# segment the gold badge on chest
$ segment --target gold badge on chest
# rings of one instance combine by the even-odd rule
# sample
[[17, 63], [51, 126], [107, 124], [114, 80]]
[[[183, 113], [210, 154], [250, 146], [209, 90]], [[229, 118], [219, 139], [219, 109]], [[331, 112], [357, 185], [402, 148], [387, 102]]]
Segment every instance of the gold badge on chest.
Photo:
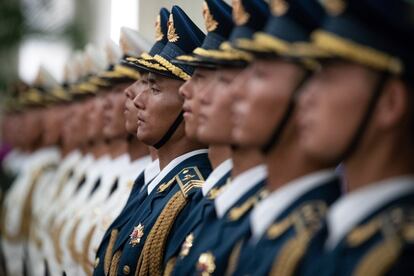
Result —
[[215, 259], [214, 255], [210, 252], [206, 252], [206, 253], [201, 254], [198, 260], [197, 265], [197, 271], [203, 276], [208, 276], [215, 272], [216, 267], [215, 263]]
[[194, 237], [194, 236], [191, 232], [186, 238], [182, 246], [179, 256], [182, 258], [188, 255], [190, 250], [193, 245]]
[[129, 244], [133, 247], [139, 244], [144, 234], [144, 225], [143, 225], [140, 223], [139, 225], [135, 227], [130, 235], [130, 239]]

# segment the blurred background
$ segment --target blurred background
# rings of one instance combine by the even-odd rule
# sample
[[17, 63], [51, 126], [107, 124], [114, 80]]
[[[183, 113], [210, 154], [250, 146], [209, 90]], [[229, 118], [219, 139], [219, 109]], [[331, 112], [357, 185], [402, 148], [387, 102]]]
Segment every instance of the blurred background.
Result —
[[[154, 40], [154, 23], [160, 7], [164, 6], [170, 8], [173, 4], [180, 5], [200, 27], [204, 30], [202, 15], [202, 1], [193, 0], [87, 0], [0, 0], [0, 102], [4, 98], [11, 85], [21, 80], [29, 84], [33, 82], [40, 64], [49, 70], [58, 81], [62, 81], [64, 64], [72, 55], [74, 51], [83, 49], [89, 42], [101, 48], [110, 39], [118, 44], [119, 40], [120, 27], [124, 26], [139, 30], [145, 36], [152, 41]], [[0, 109], [0, 121], [2, 113]]]

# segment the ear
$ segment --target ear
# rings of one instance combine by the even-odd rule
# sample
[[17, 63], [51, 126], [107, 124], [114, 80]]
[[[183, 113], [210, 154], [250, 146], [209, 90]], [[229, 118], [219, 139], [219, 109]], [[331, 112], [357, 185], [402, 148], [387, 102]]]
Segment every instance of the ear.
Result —
[[378, 103], [377, 110], [377, 115], [379, 126], [384, 129], [392, 129], [398, 125], [400, 125], [405, 119], [407, 113], [408, 115], [409, 99], [408, 90], [401, 80], [396, 78], [392, 78], [384, 85], [384, 90]]

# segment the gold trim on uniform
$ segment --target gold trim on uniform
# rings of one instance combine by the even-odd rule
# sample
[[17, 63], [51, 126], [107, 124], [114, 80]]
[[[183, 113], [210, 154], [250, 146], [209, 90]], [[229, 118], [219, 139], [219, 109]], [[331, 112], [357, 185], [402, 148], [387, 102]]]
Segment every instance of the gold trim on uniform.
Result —
[[205, 25], [208, 32], [212, 32], [212, 31], [216, 30], [219, 24], [214, 18], [209, 9], [208, 4], [204, 1], [203, 5], [203, 9], [202, 13], [205, 21]]
[[135, 80], [139, 80], [141, 76], [141, 74], [137, 71], [133, 69], [126, 66], [124, 66], [119, 64], [115, 66], [114, 71], [119, 73], [126, 77], [127, 77], [131, 78]]
[[370, 47], [360, 44], [326, 31], [318, 30], [312, 34], [312, 38], [317, 47], [343, 58], [352, 60], [356, 62], [373, 68], [374, 69], [387, 71], [393, 74], [403, 74], [404, 68], [402, 61], [397, 57], [392, 56], [386, 53]]
[[241, 0], [233, 0], [232, 3], [233, 10], [232, 17], [233, 15], [233, 20], [235, 23], [235, 24], [239, 26], [244, 24], [247, 23], [250, 17], [250, 14], [246, 12]]
[[187, 80], [188, 80], [192, 77], [189, 75], [180, 68], [174, 65], [170, 62], [161, 56], [160, 55], [156, 55], [155, 54], [154, 59], [167, 69], [169, 71], [175, 75], [176, 76], [186, 81]]

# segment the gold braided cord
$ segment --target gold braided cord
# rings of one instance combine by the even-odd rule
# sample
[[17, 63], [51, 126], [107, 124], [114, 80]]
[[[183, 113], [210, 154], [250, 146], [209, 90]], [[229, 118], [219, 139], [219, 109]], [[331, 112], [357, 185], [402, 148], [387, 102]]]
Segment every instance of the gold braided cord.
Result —
[[172, 273], [175, 267], [177, 259], [176, 257], [172, 257], [167, 263], [163, 273], [163, 276], [168, 276], [172, 275]]
[[[1, 226], [2, 229], [2, 233], [6, 239], [10, 242], [18, 242], [23, 240], [28, 239], [30, 232], [30, 222], [32, 219], [32, 209], [33, 195], [37, 185], [39, 178], [43, 172], [47, 167], [42, 167], [33, 173], [31, 177], [31, 181], [29, 185], [29, 190], [24, 201], [21, 211], [20, 218], [20, 225], [19, 230], [16, 234], [12, 234], [8, 232], [6, 227], [7, 223], [4, 221]], [[4, 220], [6, 217], [4, 215]], [[6, 209], [5, 212], [6, 215]]]
[[118, 231], [119, 230], [115, 229], [111, 231], [110, 239], [106, 250], [105, 252], [104, 261], [104, 269], [105, 275], [108, 275], [110, 267], [111, 267], [111, 262], [113, 257], [112, 254], [113, 248], [118, 236]]
[[63, 251], [61, 247], [59, 238], [65, 224], [65, 220], [56, 227], [55, 231], [52, 232], [52, 238], [55, 251], [56, 260], [57, 260], [59, 264], [62, 264], [63, 260]]
[[235, 60], [240, 60], [249, 61], [253, 60], [253, 56], [250, 54], [246, 52], [233, 50], [229, 51], [223, 50], [207, 50], [199, 47], [194, 50], [193, 53], [203, 57], [211, 58], [221, 60], [226, 60], [230, 61]]
[[147, 52], [143, 52], [140, 57], [144, 59], [150, 61], [148, 60], [152, 60], [154, 59], [153, 56], [152, 56], [148, 53]]
[[309, 242], [309, 235], [307, 232], [303, 232], [303, 233], [288, 241], [283, 247], [278, 255], [277, 254], [276, 260], [272, 267], [271, 271], [269, 275], [274, 276], [290, 276], [295, 274], [295, 271], [299, 262], [303, 257], [306, 251], [307, 246]]
[[144, 245], [143, 250], [138, 261], [137, 269], [135, 275], [137, 276], [162, 275], [162, 265], [166, 243], [170, 231], [178, 215], [187, 204], [187, 199], [180, 190], [171, 198], [164, 208], [150, 232]]
[[95, 225], [88, 231], [87, 235], [83, 244], [82, 257], [80, 261], [82, 262], [80, 263], [86, 275], [92, 275], [93, 271], [93, 263], [89, 261], [89, 251], [93, 235], [95, 231], [96, 227], [96, 225]]
[[142, 60], [137, 60], [137, 64], [138, 63], [147, 67], [153, 69], [161, 71], [167, 71], [167, 69], [159, 64], [157, 63], [155, 63], [144, 60], [140, 59]]
[[176, 76], [186, 81], [187, 80], [188, 80], [192, 77], [189, 75], [180, 68], [174, 65], [170, 62], [161, 56], [160, 55], [156, 55], [155, 54], [154, 59], [167, 69], [169, 71], [175, 75]]
[[68, 246], [70, 254], [75, 262], [78, 263], [80, 263], [80, 254], [77, 252], [76, 247], [76, 234], [78, 229], [80, 225], [81, 220], [79, 219], [78, 218], [70, 234], [68, 242]]
[[385, 275], [389, 270], [398, 258], [401, 252], [402, 246], [400, 241], [396, 238], [389, 238], [384, 241], [380, 243], [370, 250], [362, 259], [355, 270], [353, 275], [357, 276], [374, 275]]
[[233, 275], [235, 273], [240, 256], [241, 251], [243, 243], [243, 240], [239, 240], [233, 248], [231, 253], [229, 259], [227, 267], [225, 274], [227, 276]]
[[392, 56], [384, 52], [378, 50], [352, 41], [322, 30], [317, 30], [312, 35], [312, 39], [316, 46], [330, 53], [346, 59], [349, 59], [356, 62], [373, 68], [379, 70], [384, 70], [394, 74], [401, 74], [404, 70], [402, 61], [397, 57]]
[[[117, 276], [117, 273], [120, 260], [122, 252], [121, 251], [117, 251], [114, 255], [111, 261], [110, 271], [109, 272], [109, 276]], [[108, 275], [106, 272], [105, 275]]]
[[141, 75], [138, 71], [133, 69], [129, 67], [118, 64], [118, 65], [115, 66], [114, 71], [126, 77], [127, 77], [131, 78], [135, 80], [139, 80], [141, 76]]

